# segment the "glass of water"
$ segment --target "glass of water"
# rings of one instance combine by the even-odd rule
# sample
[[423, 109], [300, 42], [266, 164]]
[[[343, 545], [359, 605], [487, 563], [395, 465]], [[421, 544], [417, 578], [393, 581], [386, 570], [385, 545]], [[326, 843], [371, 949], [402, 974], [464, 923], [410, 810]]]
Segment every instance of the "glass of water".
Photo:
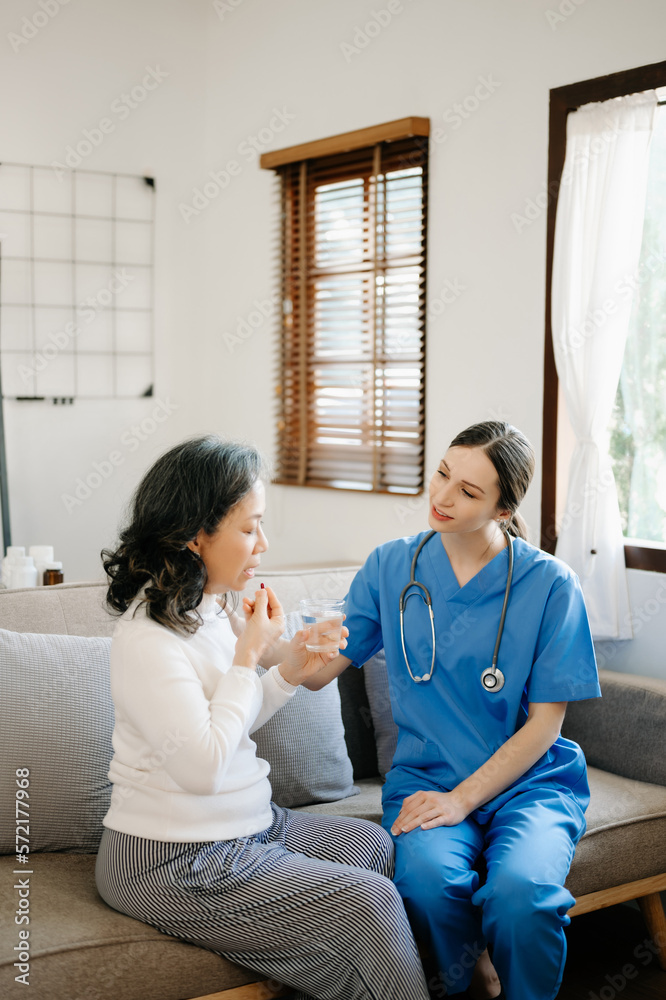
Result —
[[308, 599], [300, 600], [300, 611], [304, 626], [310, 628], [310, 634], [305, 646], [308, 650], [314, 652], [337, 652], [340, 645], [344, 611], [344, 601], [332, 599]]

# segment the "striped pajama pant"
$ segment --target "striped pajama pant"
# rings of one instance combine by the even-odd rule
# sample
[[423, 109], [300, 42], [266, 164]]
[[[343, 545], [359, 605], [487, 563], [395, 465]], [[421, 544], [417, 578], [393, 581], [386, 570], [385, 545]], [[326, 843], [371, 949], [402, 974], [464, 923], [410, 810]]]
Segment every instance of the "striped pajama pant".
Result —
[[229, 841], [182, 843], [149, 840], [105, 829], [95, 866], [98, 893], [113, 908], [173, 936], [211, 950], [243, 966], [296, 989], [301, 997], [322, 1000], [428, 1000], [428, 989], [401, 898], [390, 880], [393, 874], [393, 844], [388, 834], [377, 825], [361, 820], [294, 812], [272, 804], [274, 822], [266, 831]]

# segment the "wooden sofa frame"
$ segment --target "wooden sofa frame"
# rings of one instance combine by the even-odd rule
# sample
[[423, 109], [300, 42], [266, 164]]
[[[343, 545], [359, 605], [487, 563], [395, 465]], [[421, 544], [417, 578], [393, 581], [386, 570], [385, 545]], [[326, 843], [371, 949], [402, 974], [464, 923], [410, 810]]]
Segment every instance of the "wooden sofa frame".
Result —
[[[666, 891], [666, 873], [653, 877], [612, 887], [579, 897], [569, 912], [571, 918], [631, 900], [638, 902], [650, 936], [654, 940], [660, 967], [666, 972], [666, 918], [661, 900], [660, 892]], [[273, 982], [262, 981], [192, 999], [193, 1000], [270, 1000], [285, 996], [291, 991]]]

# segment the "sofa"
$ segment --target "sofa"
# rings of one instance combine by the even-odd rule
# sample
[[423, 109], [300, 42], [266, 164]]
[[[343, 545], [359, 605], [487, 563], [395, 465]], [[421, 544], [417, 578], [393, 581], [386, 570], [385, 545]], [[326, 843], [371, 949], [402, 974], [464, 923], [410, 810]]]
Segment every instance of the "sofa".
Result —
[[[106, 773], [111, 752], [108, 683], [108, 643], [115, 623], [105, 609], [103, 584], [75, 584], [30, 590], [0, 591], [0, 706], [2, 725], [0, 901], [4, 932], [0, 946], [0, 997], [19, 997], [28, 984], [32, 1000], [257, 1000], [287, 995], [286, 989], [205, 950], [176, 939], [112, 910], [97, 895], [94, 877], [95, 853], [111, 792]], [[666, 970], [666, 923], [659, 893], [666, 888], [666, 681], [602, 671], [603, 699], [570, 705], [563, 734], [581, 743], [587, 755], [592, 794], [586, 834], [580, 842], [566, 883], [576, 900], [572, 915], [637, 898]], [[271, 762], [274, 797], [286, 804], [316, 812], [379, 819], [382, 778], [395, 743], [383, 660], [380, 655], [359, 671], [350, 669], [323, 692], [299, 691], [291, 719], [279, 713], [256, 734], [258, 752]], [[328, 569], [262, 573], [289, 611], [305, 596], [344, 596], [354, 571], [353, 566]]]

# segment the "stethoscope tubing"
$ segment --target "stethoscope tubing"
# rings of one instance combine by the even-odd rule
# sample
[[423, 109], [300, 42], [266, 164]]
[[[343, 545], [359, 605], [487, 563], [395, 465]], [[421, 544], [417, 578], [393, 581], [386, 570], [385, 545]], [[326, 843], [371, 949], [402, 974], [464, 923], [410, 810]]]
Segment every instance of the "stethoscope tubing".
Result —
[[[426, 682], [431, 679], [434, 671], [436, 652], [436, 639], [431, 595], [427, 587], [415, 579], [417, 561], [422, 548], [438, 532], [431, 530], [420, 542], [414, 554], [411, 565], [409, 583], [403, 587], [399, 597], [400, 630], [403, 655], [411, 679], [416, 683]], [[404, 608], [409, 597], [416, 595], [407, 593], [413, 587], [417, 587], [422, 592], [421, 596], [429, 611], [432, 639], [432, 658], [429, 672], [417, 677], [411, 669], [406, 648], [404, 629]], [[491, 667], [484, 670], [481, 676], [481, 684], [488, 693], [496, 693], [504, 686], [505, 678], [497, 666], [498, 657], [503, 634], [514, 570], [514, 557], [512, 536], [504, 531], [507, 540], [508, 552], [508, 564], [507, 578], [501, 615], [493, 655]]]

